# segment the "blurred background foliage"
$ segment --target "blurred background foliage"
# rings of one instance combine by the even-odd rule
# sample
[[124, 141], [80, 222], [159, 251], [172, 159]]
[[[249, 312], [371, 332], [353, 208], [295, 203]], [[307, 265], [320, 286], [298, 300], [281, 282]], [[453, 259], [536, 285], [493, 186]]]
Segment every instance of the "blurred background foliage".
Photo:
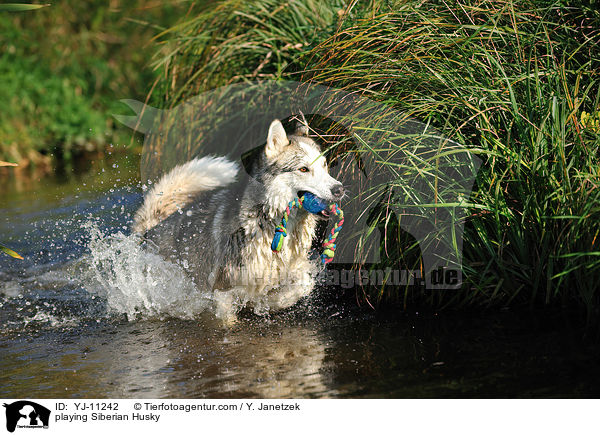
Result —
[[120, 110], [118, 100], [122, 98], [144, 99], [157, 73], [150, 67], [152, 55], [156, 50], [151, 39], [163, 29], [172, 25], [186, 13], [190, 3], [179, 1], [145, 0], [59, 0], [42, 9], [23, 12], [0, 12], [0, 99], [2, 106], [0, 113], [0, 160], [19, 162], [20, 168], [36, 165], [51, 165], [50, 154], [62, 163], [68, 163], [79, 154], [102, 149], [117, 141], [129, 142], [130, 132], [123, 128], [121, 135], [110, 114]]

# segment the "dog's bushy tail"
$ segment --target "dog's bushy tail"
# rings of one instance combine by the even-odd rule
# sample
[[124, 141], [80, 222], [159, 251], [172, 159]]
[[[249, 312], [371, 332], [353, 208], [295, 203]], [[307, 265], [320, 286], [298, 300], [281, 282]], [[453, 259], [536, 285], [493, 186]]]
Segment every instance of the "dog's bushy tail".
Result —
[[192, 160], [182, 165], [177, 166], [161, 178], [146, 195], [142, 205], [135, 215], [132, 230], [139, 233], [144, 233], [153, 227], [176, 211], [181, 209], [191, 202], [198, 193], [211, 190], [229, 184], [234, 181], [238, 171], [238, 165], [224, 157], [204, 157]]

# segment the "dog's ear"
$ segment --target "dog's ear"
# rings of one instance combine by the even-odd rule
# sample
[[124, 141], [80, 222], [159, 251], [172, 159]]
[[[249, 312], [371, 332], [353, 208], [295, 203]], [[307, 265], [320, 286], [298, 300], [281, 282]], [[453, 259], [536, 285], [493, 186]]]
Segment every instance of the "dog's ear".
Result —
[[296, 130], [295, 135], [300, 136], [308, 136], [309, 132], [309, 128], [308, 125], [303, 122], [298, 121], [296, 125]]
[[289, 143], [285, 130], [281, 122], [276, 119], [271, 124], [269, 128], [266, 147], [265, 146], [265, 151], [267, 158], [272, 159], [279, 155], [283, 150]]

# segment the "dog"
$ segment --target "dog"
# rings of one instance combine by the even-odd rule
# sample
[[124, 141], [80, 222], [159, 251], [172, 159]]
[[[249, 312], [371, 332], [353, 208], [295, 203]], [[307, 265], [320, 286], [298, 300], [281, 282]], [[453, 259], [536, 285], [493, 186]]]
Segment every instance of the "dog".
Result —
[[308, 191], [328, 203], [339, 201], [344, 195], [343, 185], [329, 174], [327, 162], [318, 144], [308, 136], [308, 125], [300, 125], [295, 133], [288, 136], [280, 120], [274, 120], [268, 129], [266, 145], [260, 148], [249, 164], [242, 170], [240, 165], [225, 158], [211, 156], [195, 159], [174, 168], [160, 179], [147, 194], [142, 205], [135, 215], [132, 231], [139, 234], [165, 258], [178, 264], [186, 270], [198, 289], [212, 292], [216, 305], [216, 316], [231, 320], [241, 308], [248, 307], [261, 314], [289, 307], [311, 292], [315, 284], [316, 264], [308, 258], [319, 219], [328, 219], [326, 210], [315, 216], [301, 209], [291, 215], [281, 251], [276, 253], [271, 250], [271, 242], [283, 214], [290, 201]]

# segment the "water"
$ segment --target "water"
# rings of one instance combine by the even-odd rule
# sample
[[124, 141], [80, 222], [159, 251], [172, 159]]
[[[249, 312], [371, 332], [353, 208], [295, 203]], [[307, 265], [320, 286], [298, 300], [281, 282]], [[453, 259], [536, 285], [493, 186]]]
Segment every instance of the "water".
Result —
[[26, 186], [0, 186], [0, 240], [25, 256], [24, 262], [0, 256], [0, 395], [4, 397], [170, 398], [195, 397], [231, 398], [240, 397], [340, 397], [597, 397], [600, 387], [597, 340], [566, 316], [543, 316], [511, 311], [420, 313], [389, 308], [376, 311], [356, 304], [352, 295], [321, 288], [313, 297], [282, 313], [266, 316], [243, 314], [237, 324], [227, 327], [215, 316], [212, 297], [195, 289], [183, 272], [149, 252], [141, 250], [127, 230], [133, 212], [142, 199], [135, 177], [135, 165], [122, 160], [93, 169], [88, 175], [61, 180], [46, 180]]

